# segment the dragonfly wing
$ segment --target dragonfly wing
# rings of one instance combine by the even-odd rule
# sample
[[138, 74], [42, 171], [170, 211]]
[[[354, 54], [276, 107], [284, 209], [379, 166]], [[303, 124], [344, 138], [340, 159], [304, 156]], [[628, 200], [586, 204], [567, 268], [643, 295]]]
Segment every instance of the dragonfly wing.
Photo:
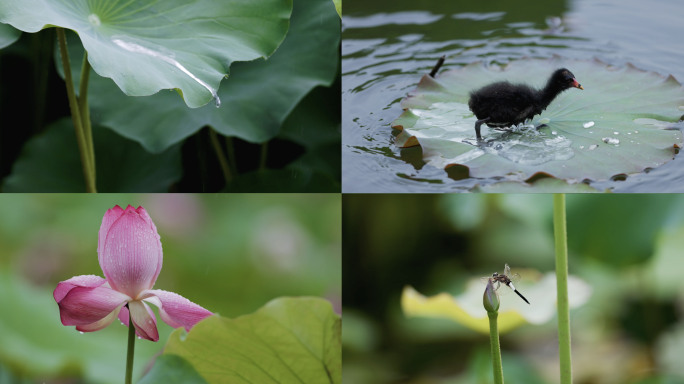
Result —
[[510, 276], [510, 268], [508, 264], [505, 264], [504, 273], [504, 275]]

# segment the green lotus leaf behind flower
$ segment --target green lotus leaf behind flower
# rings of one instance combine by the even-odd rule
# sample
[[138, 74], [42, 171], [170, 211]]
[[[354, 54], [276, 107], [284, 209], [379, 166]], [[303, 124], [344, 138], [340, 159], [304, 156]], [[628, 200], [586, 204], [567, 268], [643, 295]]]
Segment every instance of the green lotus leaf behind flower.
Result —
[[[489, 334], [489, 323], [486, 311], [483, 306], [483, 296], [486, 286], [478, 279], [472, 279], [467, 283], [465, 292], [455, 297], [445, 292], [428, 298], [409, 286], [405, 287], [402, 293], [401, 304], [404, 314], [409, 317], [445, 318], [450, 319], [476, 331], [485, 334]], [[516, 296], [514, 292], [506, 292], [505, 296], [500, 297], [500, 305], [498, 319], [499, 332], [504, 333], [527, 323], [532, 324], [542, 324], [554, 318], [556, 310], [556, 283], [555, 274], [549, 273], [542, 276], [532, 271], [524, 271], [524, 275], [527, 281], [516, 284], [516, 288], [530, 301], [529, 305]], [[570, 275], [568, 282], [570, 307], [574, 308], [582, 305], [589, 299], [591, 292], [591, 287], [579, 278]], [[497, 292], [503, 293], [509, 288], [501, 286]]]
[[232, 319], [218, 316], [214, 316], [199, 323], [188, 333], [181, 331], [172, 333], [165, 348], [165, 354], [177, 355], [188, 361], [200, 375], [210, 383], [322, 383], [341, 384], [341, 320], [327, 300], [310, 297], [283, 297], [271, 301], [254, 313]]
[[[682, 123], [677, 123], [684, 112], [684, 88], [673, 78], [639, 70], [631, 66], [616, 69], [598, 61], [554, 60], [519, 60], [502, 67], [496, 66], [484, 67], [480, 62], [445, 71], [434, 78], [424, 75], [417, 87], [401, 104], [405, 112], [392, 123], [392, 127], [402, 130], [395, 143], [402, 147], [420, 144], [425, 162], [440, 168], [458, 165], [467, 166], [470, 177], [506, 177], [512, 180], [526, 180], [536, 174], [543, 173], [571, 181], [606, 180], [617, 174], [635, 174], [670, 161], [682, 145]], [[541, 87], [551, 73], [560, 66], [570, 69], [584, 87], [584, 91], [572, 89], [561, 93], [543, 113], [532, 120], [534, 126], [547, 125], [537, 130], [530, 126], [521, 127], [515, 132], [502, 132], [483, 126], [484, 143], [477, 143], [474, 129], [475, 117], [467, 105], [470, 91], [492, 82], [504, 80]]]

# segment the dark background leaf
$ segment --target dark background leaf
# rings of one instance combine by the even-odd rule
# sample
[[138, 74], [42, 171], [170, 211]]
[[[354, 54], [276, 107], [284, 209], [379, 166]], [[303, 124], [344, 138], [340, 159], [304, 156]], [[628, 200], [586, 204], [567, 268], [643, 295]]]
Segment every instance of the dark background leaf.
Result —
[[[93, 130], [97, 170], [97, 187], [100, 192], [165, 192], [182, 177], [180, 150], [180, 146], [176, 145], [159, 154], [149, 154], [139, 144], [121, 137], [107, 129], [95, 126]], [[83, 174], [74, 131], [71, 120], [66, 117], [49, 126], [44, 134], [36, 136], [29, 141], [24, 148], [21, 156], [14, 165], [11, 175], [5, 179], [3, 187], [4, 192], [84, 192]]]

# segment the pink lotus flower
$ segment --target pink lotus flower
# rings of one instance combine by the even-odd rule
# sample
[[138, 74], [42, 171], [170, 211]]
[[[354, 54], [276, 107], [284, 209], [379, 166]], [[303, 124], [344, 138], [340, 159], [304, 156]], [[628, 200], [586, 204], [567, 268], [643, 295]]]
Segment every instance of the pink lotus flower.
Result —
[[151, 303], [157, 306], [163, 321], [175, 328], [183, 327], [188, 331], [199, 321], [211, 315], [211, 312], [175, 293], [152, 289], [161, 269], [163, 256], [159, 234], [153, 222], [143, 207], [134, 208], [130, 205], [124, 210], [117, 205], [105, 213], [99, 232], [98, 251], [98, 260], [106, 279], [93, 275], [75, 276], [58, 284], [53, 294], [54, 298], [59, 306], [61, 320], [64, 326], [75, 325], [77, 330], [84, 332], [96, 331], [107, 327], [116, 317], [127, 326], [129, 325], [129, 311], [137, 335], [142, 338], [158, 342], [159, 337], [156, 325], [156, 317], [147, 303]]

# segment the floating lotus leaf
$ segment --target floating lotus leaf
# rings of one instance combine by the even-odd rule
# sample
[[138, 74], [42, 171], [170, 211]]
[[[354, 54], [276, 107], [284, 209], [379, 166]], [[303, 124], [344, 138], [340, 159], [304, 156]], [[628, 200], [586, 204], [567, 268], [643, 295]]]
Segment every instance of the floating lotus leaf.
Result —
[[506, 181], [485, 185], [478, 185], [473, 188], [471, 192], [500, 193], [595, 193], [600, 191], [584, 183], [568, 183], [564, 180], [548, 177], [538, 179], [522, 183], [511, 181]]
[[[682, 143], [681, 123], [677, 123], [684, 112], [684, 88], [672, 76], [666, 77], [640, 70], [630, 65], [623, 68], [611, 67], [599, 61], [554, 60], [519, 60], [502, 67], [475, 63], [441, 73], [434, 78], [424, 75], [416, 89], [401, 103], [404, 113], [392, 123], [392, 127], [402, 130], [395, 141], [399, 147], [421, 145], [425, 161], [433, 166], [447, 168], [456, 165], [468, 167], [470, 177], [484, 178], [505, 176], [510, 180], [525, 180], [539, 173], [574, 181], [585, 180], [606, 180], [616, 175], [637, 173], [659, 166], [673, 158]], [[566, 67], [574, 73], [584, 90], [570, 89], [560, 94], [542, 114], [534, 117], [528, 125], [522, 125], [510, 131], [499, 131], [482, 125], [483, 142], [476, 142], [474, 127], [476, 118], [467, 105], [470, 91], [495, 81], [507, 80], [516, 83], [526, 83], [538, 88], [543, 86], [552, 72], [559, 67]]]
[[89, 55], [89, 61], [95, 72], [104, 77], [112, 78], [126, 94], [134, 96], [152, 95], [162, 89], [178, 89], [189, 107], [200, 107], [215, 98], [218, 106], [217, 90], [232, 61], [248, 61], [271, 55], [282, 41], [288, 29], [292, 0], [261, 0], [257, 1], [225, 0], [200, 0], [189, 2], [182, 0], [152, 1], [148, 0], [114, 1], [92, 0], [3, 0], [0, 4], [0, 21], [26, 32], [36, 32], [48, 26], [59, 26], [76, 31]]

